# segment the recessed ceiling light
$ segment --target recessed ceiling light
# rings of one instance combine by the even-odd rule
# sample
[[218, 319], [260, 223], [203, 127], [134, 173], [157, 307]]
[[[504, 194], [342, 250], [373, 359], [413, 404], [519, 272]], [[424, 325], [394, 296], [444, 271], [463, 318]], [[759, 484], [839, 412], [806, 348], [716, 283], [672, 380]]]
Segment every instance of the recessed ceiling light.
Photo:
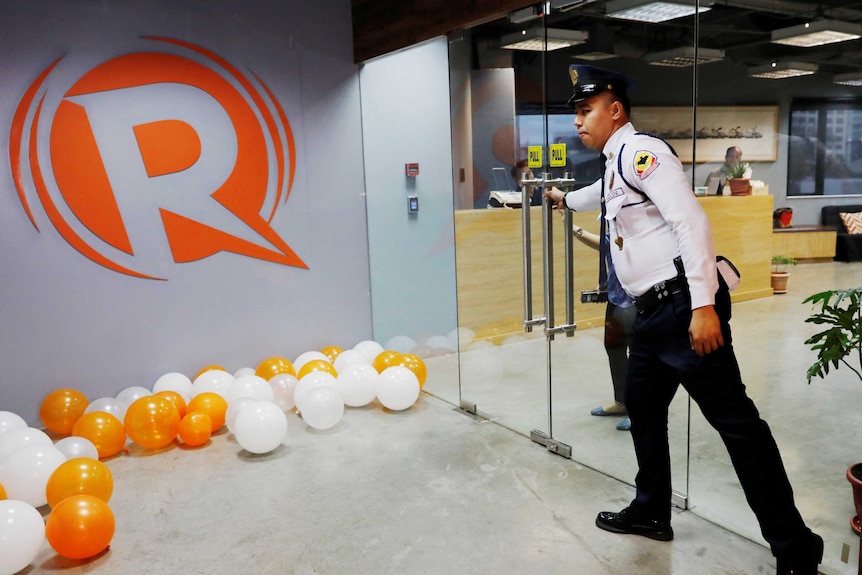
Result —
[[759, 78], [774, 79], [778, 79], [794, 77], [814, 74], [819, 69], [816, 64], [800, 62], [773, 62], [769, 64], [758, 66], [749, 67], [749, 76]]
[[862, 72], [851, 72], [853, 73], [836, 74], [833, 78], [833, 83], [838, 84], [850, 86], [862, 86]]
[[773, 31], [771, 37], [773, 43], [803, 47], [810, 47], [852, 40], [862, 37], [862, 26], [847, 22], [832, 20], [818, 20], [812, 22]]
[[585, 32], [561, 29], [534, 27], [516, 33], [503, 36], [500, 42], [500, 48], [516, 50], [539, 51], [551, 51], [585, 43], [589, 35]]
[[606, 10], [607, 16], [614, 18], [656, 23], [692, 15], [698, 12], [702, 13], [710, 10], [711, 2], [701, 2], [699, 8], [697, 0], [669, 0], [661, 1], [639, 0], [611, 0], [607, 5]]
[[696, 54], [694, 46], [686, 46], [671, 50], [657, 53], [647, 54], [645, 58], [647, 62], [651, 65], [673, 67], [684, 67], [693, 65], [719, 61], [723, 60], [725, 51], [716, 49], [698, 48]]

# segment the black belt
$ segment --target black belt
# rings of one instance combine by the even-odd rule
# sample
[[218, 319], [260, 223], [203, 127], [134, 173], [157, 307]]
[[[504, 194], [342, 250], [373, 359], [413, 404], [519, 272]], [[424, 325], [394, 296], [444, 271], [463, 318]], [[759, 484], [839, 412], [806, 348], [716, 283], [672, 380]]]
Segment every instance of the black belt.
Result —
[[656, 284], [641, 296], [633, 298], [633, 301], [638, 313], [645, 314], [651, 313], [665, 302], [670, 300], [672, 295], [678, 293], [687, 291], [688, 287], [685, 276], [678, 276], [676, 277]]

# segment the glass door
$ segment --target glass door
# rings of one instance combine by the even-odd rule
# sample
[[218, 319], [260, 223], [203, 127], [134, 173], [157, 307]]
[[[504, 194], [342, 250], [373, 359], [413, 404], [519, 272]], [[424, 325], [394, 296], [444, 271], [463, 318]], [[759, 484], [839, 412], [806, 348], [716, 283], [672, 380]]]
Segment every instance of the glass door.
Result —
[[[572, 90], [568, 69], [570, 64], [590, 64], [637, 77], [641, 83], [635, 95], [635, 109], [672, 104], [693, 109], [692, 66], [673, 69], [675, 92], [671, 103], [663, 83], [671, 72], [623, 54], [632, 41], [647, 45], [666, 39], [667, 26], [648, 27], [642, 23], [610, 18], [604, 11], [587, 6], [557, 12], [544, 3], [468, 31], [450, 41], [450, 78], [453, 91], [453, 138], [456, 161], [456, 246], [459, 322], [462, 335], [460, 363], [462, 405], [548, 446], [551, 451], [567, 456], [625, 482], [633, 483], [637, 467], [629, 431], [616, 429], [625, 416], [594, 417], [592, 409], [614, 405], [614, 385], [605, 340], [605, 303], [581, 302], [581, 293], [597, 289], [599, 252], [571, 238], [573, 226], [598, 234], [598, 211], [563, 215], [542, 205], [541, 191], [550, 186], [576, 190], [600, 178], [599, 153], [580, 144], [572, 110], [565, 106]], [[688, 484], [688, 397], [681, 389], [671, 408], [669, 423], [676, 505], [686, 507]], [[685, 46], [693, 46], [694, 28], [687, 25], [674, 33]]]
[[[592, 302], [587, 293], [598, 288], [599, 251], [578, 241], [573, 252], [575, 288], [579, 297], [575, 312], [577, 328], [574, 336], [554, 345], [551, 372], [551, 415], [554, 439], [571, 446], [572, 458], [631, 485], [637, 472], [637, 463], [623, 406], [627, 357], [626, 339], [630, 334], [635, 312], [631, 309], [615, 309], [602, 301]], [[572, 91], [568, 70], [570, 65], [588, 65], [620, 73], [634, 79], [631, 120], [637, 130], [654, 132], [638, 123], [648, 119], [654, 107], [672, 105], [681, 111], [683, 125], [674, 136], [685, 146], [693, 146], [693, 64], [683, 61], [661, 66], [641, 52], [669, 41], [670, 25], [612, 17], [606, 9], [600, 13], [585, 8], [553, 13], [545, 18], [548, 36], [577, 39], [578, 44], [547, 52], [545, 57], [547, 146], [565, 146], [565, 166], [551, 170], [573, 174], [576, 189], [590, 184], [600, 178], [601, 162], [598, 151], [586, 148], [579, 140], [574, 125], [574, 111], [564, 106]], [[674, 505], [684, 509], [688, 506], [689, 404], [688, 394], [680, 387], [670, 407], [668, 425]], [[695, 18], [673, 21], [673, 42], [690, 51], [694, 45]], [[595, 235], [600, 233], [599, 212], [574, 213], [575, 226]], [[667, 92], [672, 79], [674, 92]]]
[[[541, 106], [543, 88], [540, 74], [526, 97], [519, 88], [514, 63], [518, 52], [502, 46], [497, 31], [487, 37], [480, 27], [475, 35], [471, 29], [450, 40], [450, 74], [455, 194], [455, 227], [459, 339], [460, 407], [529, 437], [535, 429], [540, 435], [550, 436], [548, 381], [549, 350], [544, 333], [545, 311], [541, 192], [538, 184], [543, 170], [529, 168], [528, 147], [544, 147], [541, 113], [538, 134], [528, 143], [519, 133], [518, 110], [527, 106]], [[537, 42], [543, 42], [543, 20], [534, 17], [521, 25], [503, 24], [506, 33]], [[541, 52], [535, 53], [535, 65], [542, 66]]]

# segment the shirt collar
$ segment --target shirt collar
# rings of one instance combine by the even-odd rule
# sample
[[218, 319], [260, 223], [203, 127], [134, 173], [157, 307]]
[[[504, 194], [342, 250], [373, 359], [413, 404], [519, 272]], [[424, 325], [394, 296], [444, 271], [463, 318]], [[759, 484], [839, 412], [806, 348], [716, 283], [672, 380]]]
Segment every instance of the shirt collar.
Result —
[[602, 150], [602, 154], [610, 160], [615, 160], [624, 139], [631, 134], [635, 133], [635, 129], [631, 122], [627, 122], [627, 123], [614, 132], [608, 140]]

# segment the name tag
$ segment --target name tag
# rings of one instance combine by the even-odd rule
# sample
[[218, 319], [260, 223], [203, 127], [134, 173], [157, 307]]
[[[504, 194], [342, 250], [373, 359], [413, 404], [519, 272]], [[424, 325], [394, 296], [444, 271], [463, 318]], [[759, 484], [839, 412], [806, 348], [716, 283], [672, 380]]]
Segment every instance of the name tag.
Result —
[[621, 187], [612, 190], [607, 194], [605, 199], [606, 209], [606, 219], [610, 220], [616, 217], [624, 202], [625, 192]]

